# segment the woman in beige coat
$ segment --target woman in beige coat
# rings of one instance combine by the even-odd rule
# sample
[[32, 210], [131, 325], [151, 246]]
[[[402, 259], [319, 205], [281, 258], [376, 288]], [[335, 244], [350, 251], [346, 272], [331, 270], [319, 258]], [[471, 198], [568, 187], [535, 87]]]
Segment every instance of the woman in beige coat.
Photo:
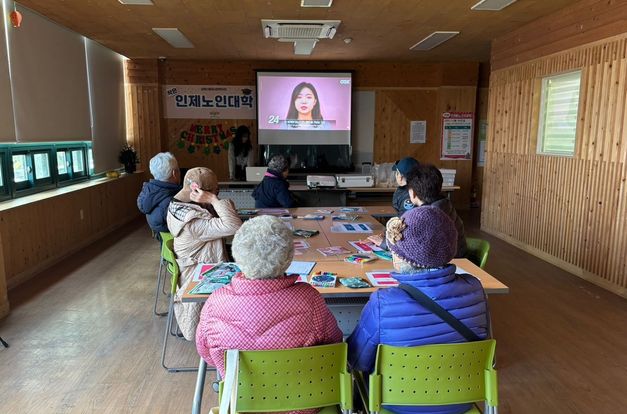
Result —
[[220, 200], [217, 196], [219, 191], [217, 177], [210, 169], [201, 167], [191, 169], [186, 173], [183, 184], [183, 189], [175, 195], [168, 208], [167, 221], [168, 227], [174, 238], [174, 251], [181, 271], [178, 290], [175, 296], [174, 310], [177, 322], [186, 340], [194, 340], [202, 304], [198, 303], [181, 303], [181, 297], [192, 279], [194, 270], [199, 263], [215, 263], [228, 261], [228, 257], [224, 238], [235, 234], [242, 223], [231, 200], [226, 199]]

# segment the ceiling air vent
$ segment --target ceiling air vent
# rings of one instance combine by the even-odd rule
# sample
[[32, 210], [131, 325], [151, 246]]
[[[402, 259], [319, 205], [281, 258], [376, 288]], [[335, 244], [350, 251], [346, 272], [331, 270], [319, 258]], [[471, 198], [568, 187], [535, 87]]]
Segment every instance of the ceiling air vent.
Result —
[[264, 19], [261, 22], [265, 38], [290, 39], [332, 39], [341, 21], [313, 20], [268, 20]]
[[471, 7], [472, 10], [485, 11], [499, 11], [510, 5], [517, 0], [482, 0]]
[[455, 36], [461, 32], [455, 31], [436, 31], [431, 34], [420, 41], [411, 47], [410, 46], [410, 50], [417, 51], [427, 51], [432, 49], [436, 47], [450, 39]]
[[281, 42], [294, 42], [295, 54], [304, 55], [309, 55], [312, 51], [318, 41], [322, 39], [332, 39], [335, 35], [341, 21], [315, 20], [270, 20], [264, 19], [261, 21], [263, 33], [265, 38], [274, 38]]

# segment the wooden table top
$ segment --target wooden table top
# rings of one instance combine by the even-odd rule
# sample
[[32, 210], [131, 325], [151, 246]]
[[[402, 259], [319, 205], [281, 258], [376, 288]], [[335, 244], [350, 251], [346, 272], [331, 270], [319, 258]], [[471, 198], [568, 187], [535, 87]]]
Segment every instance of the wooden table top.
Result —
[[[357, 253], [354, 247], [347, 242], [365, 239], [369, 234], [364, 233], [352, 234], [331, 232], [331, 225], [339, 223], [355, 223], [343, 221], [332, 221], [331, 215], [338, 214], [339, 208], [324, 208], [330, 210], [334, 210], [332, 214], [326, 214], [324, 220], [306, 220], [297, 218], [291, 220], [294, 228], [317, 230], [321, 233], [310, 238], [295, 238], [295, 240], [304, 240], [311, 246], [303, 251], [303, 255], [294, 255], [294, 261], [316, 262], [312, 272], [323, 271], [336, 273], [340, 277], [360, 277], [367, 281], [366, 273], [379, 270], [393, 271], [393, 267], [391, 262], [380, 259], [364, 264], [356, 264], [345, 262], [346, 255]], [[467, 273], [479, 278], [487, 294], [504, 294], [509, 292], [509, 288], [497, 279], [480, 268], [467, 259], [453, 259], [452, 263], [461, 268]], [[355, 296], [367, 296], [379, 288], [375, 287], [360, 289], [351, 289], [338, 283], [332, 288], [316, 288], [320, 293], [327, 297], [348, 295]], [[386, 229], [373, 217], [365, 213], [355, 213], [363, 216], [356, 222], [367, 222], [374, 229], [372, 234], [383, 233]], [[323, 256], [317, 249], [332, 246], [343, 246], [352, 253], [336, 256]], [[190, 295], [186, 292], [183, 296], [183, 302], [203, 302], [209, 295]], [[307, 214], [313, 214], [317, 208], [296, 208], [289, 211], [295, 216], [301, 216]], [[188, 292], [195, 287], [197, 283], [191, 282], [188, 288]]]

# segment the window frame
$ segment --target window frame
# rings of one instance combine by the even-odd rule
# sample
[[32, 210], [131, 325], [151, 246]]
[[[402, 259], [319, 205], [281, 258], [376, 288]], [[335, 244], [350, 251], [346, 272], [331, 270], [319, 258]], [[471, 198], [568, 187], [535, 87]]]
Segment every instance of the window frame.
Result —
[[12, 176], [9, 170], [9, 163], [10, 161], [9, 152], [7, 148], [3, 146], [0, 146], [0, 172], [2, 176], [2, 181], [0, 184], [0, 202], [11, 198], [11, 190]]
[[[55, 163], [57, 162], [57, 158], [56, 154], [60, 152], [64, 152], [66, 157], [67, 173], [63, 174], [59, 174], [58, 165], [56, 165], [55, 171], [58, 175], [57, 186], [61, 187], [81, 181], [89, 179], [92, 174], [90, 174], [87, 158], [87, 151], [88, 147], [87, 143], [65, 143], [61, 144], [55, 144]], [[80, 150], [83, 158], [83, 169], [79, 172], [74, 172], [74, 160], [71, 152]]]
[[[89, 152], [93, 145], [89, 140], [80, 142], [32, 143], [27, 144], [13, 143], [0, 143], [0, 166], [4, 182], [0, 186], [0, 202], [53, 189], [104, 176], [104, 174], [95, 175], [89, 164]], [[14, 155], [24, 155], [27, 169], [27, 181], [15, 183], [15, 173], [12, 159]], [[49, 177], [37, 178], [35, 164], [35, 154], [45, 154], [48, 158]], [[59, 174], [57, 156], [58, 152], [64, 152], [69, 159], [68, 174]], [[83, 167], [81, 171], [74, 172], [74, 160], [72, 156], [72, 151], [80, 151], [82, 158]]]
[[[56, 181], [55, 172], [56, 162], [53, 158], [55, 155], [54, 149], [51, 145], [31, 144], [26, 144], [22, 145], [16, 145], [9, 148], [10, 170], [10, 175], [12, 187], [11, 195], [15, 198], [22, 196], [31, 194], [50, 189], [56, 188]], [[26, 162], [28, 169], [28, 178], [26, 182], [15, 183], [15, 173], [13, 165], [13, 155], [24, 155], [26, 158]], [[44, 153], [48, 155], [48, 166], [50, 173], [50, 177], [39, 179], [36, 178], [35, 170], [34, 155]]]
[[[561, 157], [574, 158], [577, 153], [577, 138], [579, 123], [579, 117], [581, 106], [582, 84], [583, 71], [580, 69], [556, 74], [548, 76], [542, 77], [541, 82], [540, 101], [536, 148], [536, 153], [540, 155]], [[553, 79], [569, 76], [577, 73], [579, 77], [579, 87], [577, 105], [577, 111], [575, 117], [576, 121], [574, 135], [574, 143], [572, 151], [567, 153], [563, 152], [544, 151], [546, 116], [548, 87], [548, 83]]]

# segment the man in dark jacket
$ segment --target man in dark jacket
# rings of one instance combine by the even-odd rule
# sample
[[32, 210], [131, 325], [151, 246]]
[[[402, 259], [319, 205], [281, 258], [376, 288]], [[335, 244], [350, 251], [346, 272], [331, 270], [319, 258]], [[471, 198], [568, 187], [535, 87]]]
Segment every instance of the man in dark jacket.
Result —
[[160, 240], [159, 232], [169, 232], [167, 225], [166, 218], [169, 204], [173, 196], [181, 190], [180, 179], [180, 171], [175, 157], [168, 152], [158, 154], [151, 159], [149, 165], [150, 171], [154, 178], [149, 181], [144, 183], [141, 191], [137, 199], [137, 204], [140, 211], [146, 215], [147, 221], [151, 229], [156, 233], [156, 237]]
[[255, 200], [255, 208], [290, 208], [294, 207], [294, 201], [289, 189], [289, 184], [286, 179], [289, 171], [289, 162], [284, 156], [280, 155], [273, 156], [268, 164], [268, 168], [261, 183], [254, 189], [252, 195]]
[[455, 224], [457, 232], [457, 249], [455, 257], [461, 258], [466, 256], [467, 247], [463, 222], [457, 213], [452, 203], [446, 196], [442, 195], [442, 189], [443, 179], [440, 170], [432, 165], [425, 164], [413, 169], [409, 175], [408, 180], [408, 188], [411, 201], [415, 206], [430, 205], [436, 207], [446, 213]]

